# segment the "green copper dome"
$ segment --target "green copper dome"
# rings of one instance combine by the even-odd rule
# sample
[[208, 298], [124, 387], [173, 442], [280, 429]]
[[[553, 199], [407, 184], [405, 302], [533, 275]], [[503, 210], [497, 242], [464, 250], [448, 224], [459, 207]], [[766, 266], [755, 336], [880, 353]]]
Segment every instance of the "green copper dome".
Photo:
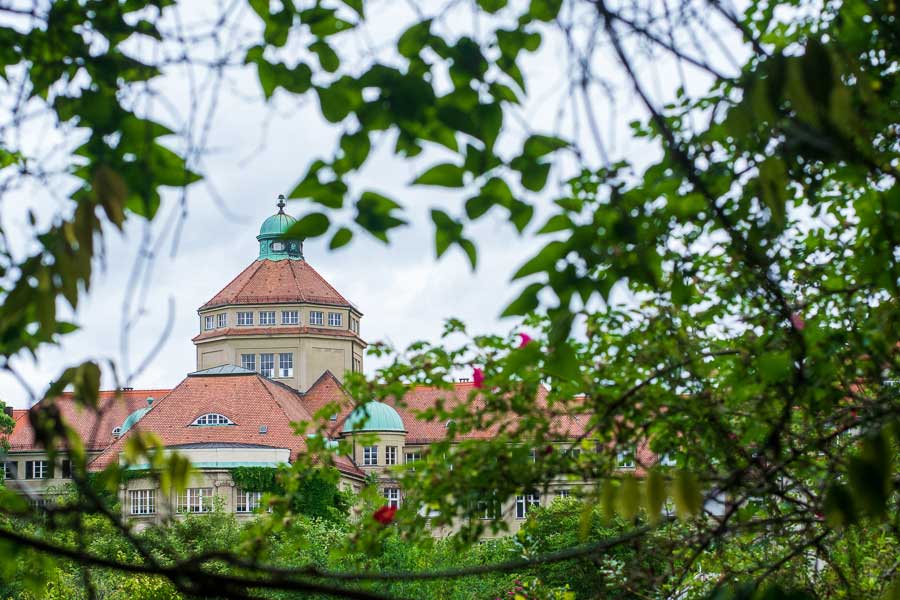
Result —
[[404, 432], [405, 428], [401, 418], [395, 409], [388, 405], [377, 401], [371, 401], [353, 411], [347, 418], [343, 427], [343, 433], [348, 433], [366, 431], [389, 431]]
[[259, 259], [277, 260], [290, 259], [298, 260], [303, 258], [303, 240], [295, 237], [288, 238], [284, 236], [298, 220], [284, 212], [284, 197], [280, 195], [277, 205], [279, 209], [277, 213], [267, 218], [262, 225], [257, 239], [260, 245]]
[[120, 436], [126, 432], [144, 416], [150, 409], [150, 406], [138, 409], [131, 413], [124, 421], [121, 426]]
[[295, 218], [282, 212], [279, 212], [267, 218], [261, 226], [259, 236], [265, 236], [274, 235], [279, 237], [285, 233], [293, 224], [297, 222]]

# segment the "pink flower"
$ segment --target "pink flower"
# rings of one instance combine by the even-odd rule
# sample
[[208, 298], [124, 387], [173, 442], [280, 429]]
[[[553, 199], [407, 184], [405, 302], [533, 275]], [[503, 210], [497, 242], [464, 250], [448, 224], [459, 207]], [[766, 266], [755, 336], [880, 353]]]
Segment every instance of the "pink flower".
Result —
[[805, 327], [805, 322], [802, 317], [795, 313], [790, 314], [790, 321], [793, 327], [798, 331], [802, 331]]
[[483, 387], [484, 378], [484, 374], [481, 368], [477, 367], [473, 368], [472, 378], [474, 386], [479, 389]]
[[397, 507], [390, 507], [386, 505], [376, 510], [373, 514], [373, 518], [380, 523], [384, 525], [388, 525], [392, 522], [397, 511]]
[[521, 338], [521, 341], [518, 348], [522, 348], [528, 345], [532, 340], [532, 339], [528, 334], [524, 333], [518, 333], [520, 334], [516, 334]]

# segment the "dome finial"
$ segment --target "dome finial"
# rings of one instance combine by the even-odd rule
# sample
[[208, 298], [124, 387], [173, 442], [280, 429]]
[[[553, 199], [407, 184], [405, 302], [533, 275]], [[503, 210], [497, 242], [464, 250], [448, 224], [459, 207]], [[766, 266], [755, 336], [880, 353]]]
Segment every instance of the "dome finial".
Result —
[[279, 202], [278, 200], [277, 206], [279, 209], [279, 214], [283, 214], [285, 205], [284, 199], [284, 195], [279, 193], [278, 198]]

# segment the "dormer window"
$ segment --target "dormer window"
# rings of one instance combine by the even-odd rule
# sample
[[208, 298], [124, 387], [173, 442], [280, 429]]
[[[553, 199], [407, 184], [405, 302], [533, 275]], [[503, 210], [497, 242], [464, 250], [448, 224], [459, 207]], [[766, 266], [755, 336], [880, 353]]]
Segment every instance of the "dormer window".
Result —
[[282, 252], [285, 250], [285, 246], [284, 242], [279, 241], [275, 241], [273, 242], [272, 243], [271, 248], [273, 252]]
[[235, 423], [227, 417], [221, 414], [215, 413], [208, 413], [196, 418], [191, 424], [191, 426], [224, 426], [235, 425]]
[[116, 427], [112, 428], [112, 433], [113, 437], [120, 437], [121, 433], [121, 427]]

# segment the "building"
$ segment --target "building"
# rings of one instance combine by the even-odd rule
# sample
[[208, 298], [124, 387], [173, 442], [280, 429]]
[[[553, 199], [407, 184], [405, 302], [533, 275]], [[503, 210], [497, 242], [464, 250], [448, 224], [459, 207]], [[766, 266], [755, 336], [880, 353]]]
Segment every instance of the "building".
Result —
[[[91, 470], [99, 470], [121, 460], [126, 443], [136, 430], [154, 432], [167, 452], [177, 452], [190, 460], [196, 472], [185, 494], [165, 496], [154, 477], [142, 476], [147, 465], [133, 465], [135, 473], [121, 488], [123, 512], [137, 522], [157, 522], [180, 512], [207, 512], [217, 503], [240, 516], [250, 518], [260, 502], [260, 492], [236, 488], [231, 473], [237, 467], [272, 467], [293, 461], [306, 450], [307, 439], [296, 434], [292, 422], [312, 422], [317, 412], [335, 402], [344, 408], [329, 417], [330, 438], [350, 440], [352, 453], [335, 458], [343, 487], [358, 490], [369, 481], [376, 480], [387, 504], [398, 505], [404, 497], [390, 470], [419, 460], [434, 442], [445, 439], [448, 424], [417, 419], [414, 412], [430, 408], [439, 398], [449, 405], [472, 402], [473, 383], [455, 383], [452, 391], [418, 386], [405, 397], [403, 406], [371, 401], [351, 412], [355, 403], [341, 385], [345, 373], [362, 371], [365, 343], [361, 336], [362, 312], [345, 298], [305, 260], [302, 240], [292, 237], [290, 229], [296, 220], [284, 213], [284, 201], [278, 201], [278, 212], [265, 220], [258, 235], [259, 253], [255, 260], [199, 309], [199, 333], [192, 339], [196, 347], [196, 369], [172, 389], [102, 391], [100, 414], [78, 410], [69, 395], [40, 403], [30, 410], [11, 411], [16, 423], [3, 464], [6, 482], [26, 494], [36, 504], [45, 503], [72, 475], [64, 452], [54, 464], [36, 441], [31, 414], [52, 401], [81, 436], [88, 449]], [[567, 495], [573, 483], [559, 480], [550, 487], [550, 498], [527, 492], [503, 502], [496, 517], [507, 520], [515, 530], [532, 506], [549, 502], [555, 495]], [[586, 418], [560, 417], [554, 425], [564, 439], [583, 435]], [[495, 429], [467, 433], [469, 439], [485, 439], [497, 434]], [[357, 436], [374, 433], [378, 441], [364, 445]], [[635, 468], [634, 458], [622, 457], [621, 468]], [[645, 447], [638, 463], [653, 459]], [[541, 389], [535, 402], [545, 402], [546, 390]]]

